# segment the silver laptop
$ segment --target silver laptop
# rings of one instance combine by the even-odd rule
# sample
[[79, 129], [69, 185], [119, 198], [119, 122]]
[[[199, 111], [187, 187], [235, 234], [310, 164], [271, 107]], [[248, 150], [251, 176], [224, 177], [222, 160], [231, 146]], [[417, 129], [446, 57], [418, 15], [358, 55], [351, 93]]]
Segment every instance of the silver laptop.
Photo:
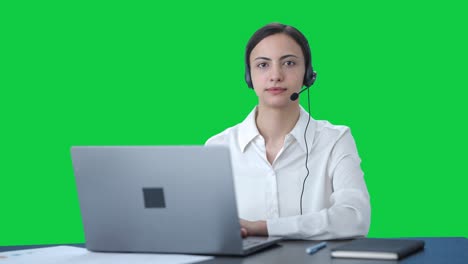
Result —
[[229, 151], [227, 147], [173, 146], [91, 147], [72, 147], [71, 152], [86, 240], [86, 247], [93, 251], [178, 253], [220, 255], [246, 255], [275, 244], [282, 239], [275, 237], [255, 237], [241, 238]]

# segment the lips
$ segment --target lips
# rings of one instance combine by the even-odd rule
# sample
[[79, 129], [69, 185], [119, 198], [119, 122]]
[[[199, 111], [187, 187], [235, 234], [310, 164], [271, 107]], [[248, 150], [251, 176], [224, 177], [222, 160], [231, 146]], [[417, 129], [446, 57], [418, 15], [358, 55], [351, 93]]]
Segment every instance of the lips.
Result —
[[272, 94], [279, 94], [284, 92], [288, 89], [280, 87], [270, 87], [272, 88], [267, 88], [266, 91]]

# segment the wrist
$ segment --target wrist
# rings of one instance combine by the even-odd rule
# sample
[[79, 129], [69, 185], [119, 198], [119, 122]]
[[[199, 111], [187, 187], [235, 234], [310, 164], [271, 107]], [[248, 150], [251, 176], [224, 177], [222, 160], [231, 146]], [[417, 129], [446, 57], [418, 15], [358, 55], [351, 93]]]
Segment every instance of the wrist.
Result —
[[256, 221], [256, 226], [255, 231], [256, 229], [255, 235], [262, 236], [268, 236], [268, 233], [266, 221]]

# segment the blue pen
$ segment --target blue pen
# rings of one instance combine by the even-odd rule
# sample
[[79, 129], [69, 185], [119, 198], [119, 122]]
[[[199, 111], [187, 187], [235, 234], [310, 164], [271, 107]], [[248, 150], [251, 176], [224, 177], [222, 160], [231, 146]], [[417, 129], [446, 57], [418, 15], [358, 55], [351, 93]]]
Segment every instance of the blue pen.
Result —
[[319, 243], [313, 246], [307, 248], [306, 251], [307, 254], [313, 254], [319, 250], [325, 247], [326, 247], [327, 243], [326, 242], [323, 242]]

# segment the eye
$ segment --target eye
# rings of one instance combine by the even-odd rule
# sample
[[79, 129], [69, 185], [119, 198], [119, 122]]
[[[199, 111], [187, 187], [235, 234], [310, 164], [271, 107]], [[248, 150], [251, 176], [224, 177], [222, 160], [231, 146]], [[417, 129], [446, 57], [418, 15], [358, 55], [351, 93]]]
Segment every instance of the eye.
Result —
[[263, 68], [267, 67], [267, 63], [263, 62], [258, 64], [257, 65], [258, 68]]
[[283, 63], [285, 64], [283, 65], [289, 66], [293, 66], [297, 64], [293, 61], [287, 61]]

